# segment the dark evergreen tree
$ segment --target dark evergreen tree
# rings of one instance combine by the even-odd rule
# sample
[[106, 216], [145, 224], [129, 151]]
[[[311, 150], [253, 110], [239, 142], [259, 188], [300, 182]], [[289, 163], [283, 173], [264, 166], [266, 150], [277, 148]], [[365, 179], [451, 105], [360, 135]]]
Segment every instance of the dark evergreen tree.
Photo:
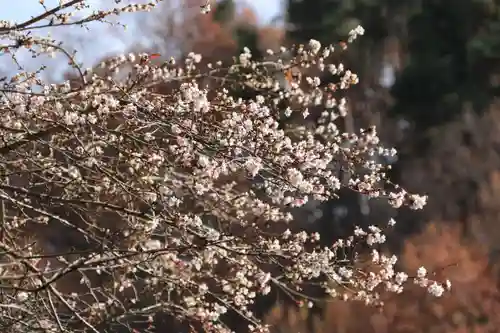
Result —
[[410, 18], [408, 26], [408, 63], [391, 91], [397, 102], [390, 114], [412, 121], [418, 131], [424, 131], [429, 128], [450, 121], [462, 112], [464, 104], [469, 102], [477, 113], [483, 111], [498, 92], [492, 84], [492, 77], [498, 68], [500, 53], [499, 15], [500, 1], [457, 0], [452, 3], [444, 0], [423, 0], [421, 10]]
[[394, 0], [305, 0], [300, 1], [294, 0], [287, 0], [286, 5], [287, 11], [288, 37], [292, 40], [298, 42], [307, 42], [311, 37], [323, 43], [328, 44], [346, 36], [350, 29], [361, 23], [366, 30], [367, 34], [364, 40], [380, 41], [388, 35], [391, 25], [397, 17], [395, 16], [407, 2], [414, 1]]

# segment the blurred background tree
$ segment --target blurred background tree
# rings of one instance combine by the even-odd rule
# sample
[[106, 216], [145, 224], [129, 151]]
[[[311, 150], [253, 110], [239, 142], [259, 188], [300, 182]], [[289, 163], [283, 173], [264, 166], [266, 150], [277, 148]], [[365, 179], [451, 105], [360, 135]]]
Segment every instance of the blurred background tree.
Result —
[[460, 115], [466, 105], [470, 105], [475, 112], [483, 112], [498, 93], [498, 85], [493, 78], [497, 75], [500, 47], [499, 23], [500, 15], [500, 1], [459, 0], [450, 5], [448, 1], [422, 0], [419, 10], [408, 19], [408, 35], [405, 41], [408, 54], [408, 63], [391, 91], [397, 103], [391, 110], [392, 115], [403, 117], [412, 121], [419, 132], [448, 122]]
[[366, 34], [349, 53], [350, 63], [356, 64], [356, 69], [365, 85], [379, 81], [388, 57], [387, 43], [397, 41], [400, 50], [399, 59], [389, 65], [401, 70], [391, 92], [396, 104], [388, 110], [390, 115], [410, 121], [417, 132], [424, 132], [428, 129], [452, 120], [463, 111], [464, 106], [471, 104], [474, 112], [482, 112], [498, 92], [498, 65], [500, 46], [499, 0], [462, 0], [451, 2], [442, 0], [315, 0], [303, 1], [287, 0], [287, 37], [291, 40], [303, 43], [313, 37], [326, 44], [345, 37], [348, 31], [361, 23], [366, 30]]

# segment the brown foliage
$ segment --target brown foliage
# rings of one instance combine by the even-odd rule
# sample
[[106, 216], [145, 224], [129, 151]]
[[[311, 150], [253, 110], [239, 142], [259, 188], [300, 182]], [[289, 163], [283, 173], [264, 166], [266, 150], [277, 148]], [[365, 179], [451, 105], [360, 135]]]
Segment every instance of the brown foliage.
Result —
[[281, 45], [282, 45], [284, 40], [285, 32], [282, 28], [271, 26], [263, 26], [259, 31], [259, 36], [260, 46], [261, 50], [265, 50], [269, 49], [274, 50], [278, 50]]
[[432, 199], [426, 211], [434, 219], [437, 213], [444, 219], [454, 221], [480, 213], [484, 209], [483, 204], [475, 201], [480, 187], [490, 187], [489, 183], [492, 172], [496, 172], [500, 165], [500, 156], [496, 148], [500, 143], [500, 121], [499, 104], [493, 105], [488, 112], [480, 117], [470, 112], [465, 112], [463, 118], [437, 129], [428, 134], [428, 149], [425, 154], [419, 154], [418, 149], [411, 158], [406, 158], [401, 167], [403, 171], [401, 178], [408, 187], [414, 189], [412, 190], [424, 188]]
[[227, 59], [228, 55], [233, 55], [236, 51], [236, 44], [232, 36], [231, 30], [230, 30], [213, 20], [213, 12], [212, 12], [202, 17], [197, 17], [195, 21], [185, 21], [183, 24], [183, 31], [191, 31], [192, 37], [188, 49], [193, 52], [203, 54], [205, 58], [209, 57], [212, 61]]

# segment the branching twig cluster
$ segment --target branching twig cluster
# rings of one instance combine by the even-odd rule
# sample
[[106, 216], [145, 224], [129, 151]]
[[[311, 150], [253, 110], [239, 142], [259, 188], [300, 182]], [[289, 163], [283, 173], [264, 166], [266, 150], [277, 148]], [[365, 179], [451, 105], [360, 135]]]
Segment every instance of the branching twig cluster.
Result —
[[[328, 295], [378, 304], [380, 291], [400, 292], [409, 275], [393, 271], [396, 258], [369, 251], [371, 265], [344, 253], [362, 243], [373, 246], [386, 240], [381, 230], [373, 225], [369, 230], [356, 229], [352, 237], [323, 248], [318, 245], [319, 235], [293, 229], [290, 208], [303, 206], [308, 200], [329, 200], [344, 186], [374, 197], [385, 197], [396, 207], [407, 205], [420, 210], [427, 198], [409, 193], [395, 185], [390, 192], [383, 167], [370, 157], [395, 153], [380, 146], [374, 127], [357, 133], [341, 133], [335, 123], [347, 113], [346, 101], [337, 95], [357, 82], [357, 75], [330, 60], [336, 46], [323, 47], [316, 41], [277, 53], [295, 55], [291, 63], [253, 61], [251, 51], [246, 49], [232, 65], [215, 64], [200, 69], [200, 55], [190, 54], [179, 66], [172, 60], [157, 65], [149, 54], [120, 55], [105, 62], [99, 68], [84, 70], [58, 42], [29, 34], [35, 29], [82, 24], [126, 12], [152, 9], [157, 4], [131, 5], [73, 20], [74, 12], [87, 7], [86, 0], [61, 1], [61, 5], [23, 23], [1, 22], [0, 35], [11, 42], [1, 47], [15, 58], [15, 49], [27, 48], [36, 56], [48, 52], [62, 52], [77, 72], [76, 79], [59, 84], [45, 84], [37, 74], [21, 71], [14, 77], [1, 79], [0, 190], [2, 226], [0, 232], [0, 331], [5, 332], [111, 332], [123, 327], [154, 331], [158, 314], [168, 315], [207, 331], [227, 332], [224, 316], [232, 312], [248, 322], [250, 332], [266, 332], [251, 308], [256, 298], [276, 287], [301, 303], [312, 305], [323, 300], [307, 296], [306, 284], [320, 285]], [[428, 280], [423, 267], [413, 280], [439, 297], [445, 289], [440, 283]], [[322, 113], [314, 127], [287, 120], [294, 113], [305, 119], [311, 107], [321, 107]], [[289, 78], [289, 85], [284, 90], [274, 74], [292, 66], [305, 74]], [[318, 77], [306, 77], [307, 69], [314, 67], [338, 79], [324, 87]], [[236, 87], [255, 90], [255, 97], [249, 101], [230, 94]], [[165, 94], [155, 88], [163, 84], [178, 85]], [[348, 43], [364, 32], [359, 27], [350, 34]], [[208, 89], [200, 85], [203, 78], [216, 83]], [[341, 175], [348, 170], [351, 178], [343, 184]]]

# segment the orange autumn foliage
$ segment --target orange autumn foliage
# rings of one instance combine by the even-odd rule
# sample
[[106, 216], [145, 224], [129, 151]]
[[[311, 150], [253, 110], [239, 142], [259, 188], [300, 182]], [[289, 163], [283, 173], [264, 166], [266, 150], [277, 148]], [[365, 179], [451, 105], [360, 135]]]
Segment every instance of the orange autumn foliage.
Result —
[[232, 31], [214, 20], [214, 10], [209, 13], [201, 17], [191, 18], [192, 19], [186, 18], [182, 23], [182, 31], [190, 32], [191, 36], [187, 49], [193, 52], [203, 54], [205, 58], [208, 57], [215, 59], [227, 58], [227, 54], [233, 54], [236, 50], [237, 45], [232, 35]]
[[265, 50], [269, 49], [274, 50], [278, 50], [283, 43], [285, 35], [285, 31], [281, 28], [272, 26], [263, 26], [259, 31], [259, 46], [261, 50]]

